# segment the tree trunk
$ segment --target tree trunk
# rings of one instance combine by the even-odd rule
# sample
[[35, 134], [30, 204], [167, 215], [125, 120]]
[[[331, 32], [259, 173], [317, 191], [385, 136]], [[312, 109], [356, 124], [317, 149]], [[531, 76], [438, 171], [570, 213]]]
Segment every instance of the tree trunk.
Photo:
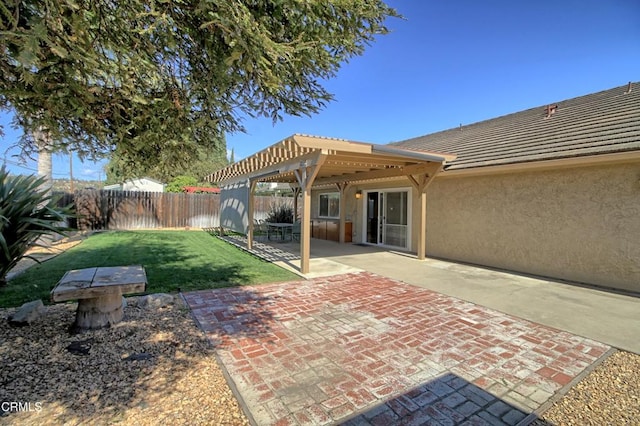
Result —
[[51, 137], [49, 131], [43, 127], [39, 127], [33, 134], [35, 140], [38, 147], [38, 176], [46, 178], [41, 188], [49, 194], [52, 190], [53, 183], [52, 170], [52, 148]]
[[[45, 179], [40, 189], [49, 196], [52, 196], [53, 187], [52, 164], [52, 155], [53, 145], [51, 135], [47, 128], [40, 126], [33, 134], [35, 140], [38, 148], [38, 176]], [[57, 234], [44, 234], [39, 239], [41, 244], [48, 246], [53, 242], [58, 240], [62, 237]], [[46, 200], [38, 207], [42, 207], [50, 201]], [[64, 223], [60, 221], [59, 225], [64, 225]]]
[[122, 296], [119, 291], [96, 298], [88, 299], [79, 299], [74, 328], [78, 332], [109, 327], [121, 321], [123, 317]]

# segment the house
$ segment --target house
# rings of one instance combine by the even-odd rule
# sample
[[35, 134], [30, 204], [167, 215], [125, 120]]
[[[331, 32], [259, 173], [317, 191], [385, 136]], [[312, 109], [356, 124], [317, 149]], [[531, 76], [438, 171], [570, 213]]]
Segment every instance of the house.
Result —
[[291, 194], [291, 188], [290, 184], [286, 183], [270, 182], [260, 182], [256, 187], [256, 192], [263, 193], [274, 193], [278, 194], [285, 193]]
[[119, 184], [108, 185], [104, 186], [103, 190], [124, 191], [154, 192], [164, 192], [166, 185], [154, 179], [147, 177], [141, 178], [131, 179]]
[[630, 84], [584, 96], [537, 107], [481, 122], [385, 145], [379, 145], [300, 135], [294, 135], [244, 160], [214, 173], [208, 178], [223, 185], [221, 225], [248, 234], [248, 245], [252, 244], [252, 194], [258, 182], [285, 182], [294, 184], [301, 196], [303, 225], [301, 239], [302, 272], [308, 269], [308, 245], [316, 227], [316, 222], [338, 230], [337, 240], [348, 241], [346, 230], [354, 243], [368, 244], [415, 252], [419, 260], [429, 256], [633, 292], [640, 292], [640, 84]]

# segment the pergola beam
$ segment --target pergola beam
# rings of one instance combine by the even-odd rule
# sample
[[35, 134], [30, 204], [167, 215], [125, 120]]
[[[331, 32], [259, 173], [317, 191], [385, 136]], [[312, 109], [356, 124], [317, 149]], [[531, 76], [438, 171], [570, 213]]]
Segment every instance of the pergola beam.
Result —
[[318, 148], [320, 138], [323, 149], [339, 151], [347, 151], [351, 153], [367, 154], [371, 154], [372, 151], [371, 144], [346, 141], [344, 140], [325, 138], [321, 138], [303, 135], [295, 135], [290, 138], [290, 140], [296, 142], [300, 147], [313, 148], [311, 149]]
[[[425, 164], [417, 164], [400, 167], [395, 167], [387, 169], [355, 173], [344, 174], [317, 179], [316, 185], [333, 184], [344, 181], [353, 182], [357, 182], [395, 177], [399, 177], [416, 174], [428, 173], [433, 168], [430, 165], [434, 163], [429, 163]], [[439, 165], [441, 163], [435, 163]]]

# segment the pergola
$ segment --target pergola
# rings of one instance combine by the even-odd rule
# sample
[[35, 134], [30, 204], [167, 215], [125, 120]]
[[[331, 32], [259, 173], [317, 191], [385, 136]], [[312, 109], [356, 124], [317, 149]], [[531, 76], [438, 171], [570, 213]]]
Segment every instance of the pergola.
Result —
[[[447, 162], [455, 159], [455, 155], [433, 153], [395, 148], [390, 146], [295, 134], [249, 157], [228, 166], [208, 176], [207, 181], [218, 183], [224, 190], [225, 186], [240, 182], [249, 182], [248, 222], [247, 245], [251, 250], [253, 242], [253, 230], [254, 193], [257, 182], [281, 182], [291, 184], [295, 194], [296, 210], [298, 195], [301, 195], [302, 203], [300, 249], [302, 273], [309, 273], [311, 205], [311, 188], [334, 186], [339, 190], [341, 206], [345, 205], [345, 194], [350, 185], [362, 182], [406, 177], [419, 194], [420, 200], [420, 213], [419, 240], [416, 254], [420, 260], [426, 257], [426, 189]], [[340, 242], [344, 242], [345, 209], [341, 207], [339, 220], [340, 232]]]

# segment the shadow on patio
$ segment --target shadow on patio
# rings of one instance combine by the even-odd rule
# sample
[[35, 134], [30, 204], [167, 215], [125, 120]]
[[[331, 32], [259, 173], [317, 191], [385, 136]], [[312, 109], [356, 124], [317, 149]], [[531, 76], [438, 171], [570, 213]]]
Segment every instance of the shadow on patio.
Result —
[[[350, 273], [361, 272], [361, 269], [328, 259], [327, 252], [331, 252], [326, 241], [312, 239], [311, 246], [310, 273], [304, 274], [300, 273], [300, 242], [269, 240], [265, 236], [255, 237], [251, 251], [247, 247], [247, 238], [242, 235], [226, 235], [218, 237], [225, 241], [264, 260], [275, 264], [299, 275], [304, 278], [313, 278]], [[349, 244], [340, 244], [327, 242], [331, 245], [335, 245], [338, 253], [354, 252], [354, 250], [363, 254], [376, 249], [368, 247], [360, 247]]]
[[[346, 426], [384, 425], [401, 424], [415, 425], [432, 424], [509, 425], [527, 424], [537, 418], [536, 414], [531, 414], [530, 410], [517, 407], [487, 392], [481, 388], [452, 373], [445, 373], [386, 401], [366, 408], [361, 412], [341, 421]], [[359, 395], [352, 394], [353, 398], [350, 402], [355, 403], [366, 399], [366, 392]], [[305, 418], [299, 419], [302, 424], [308, 423]]]

